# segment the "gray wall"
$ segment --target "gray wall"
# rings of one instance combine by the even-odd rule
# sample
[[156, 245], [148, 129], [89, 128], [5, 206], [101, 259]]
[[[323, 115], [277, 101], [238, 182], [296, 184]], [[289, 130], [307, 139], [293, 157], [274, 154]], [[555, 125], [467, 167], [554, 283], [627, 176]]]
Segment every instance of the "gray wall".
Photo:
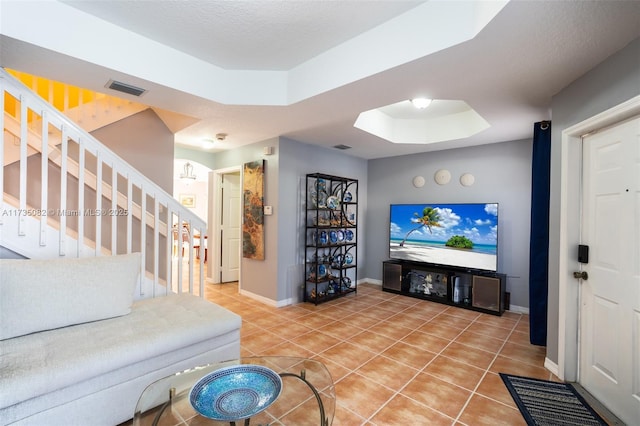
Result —
[[[170, 195], [173, 193], [174, 135], [153, 110], [150, 108], [91, 132], [93, 136]], [[149, 270], [154, 263], [154, 252], [152, 230], [148, 226], [146, 241], [146, 265]], [[118, 251], [122, 253], [126, 251], [126, 234], [125, 217], [119, 217], [118, 239], [119, 243]], [[103, 245], [109, 247], [110, 224], [108, 220], [103, 220]], [[162, 252], [167, 245], [162, 237], [159, 243], [161, 252], [160, 256], [161, 262], [158, 266], [160, 271], [165, 271], [164, 258]], [[133, 226], [134, 235], [140, 233], [140, 223], [134, 219]], [[134, 241], [132, 251], [140, 251], [139, 241]]]
[[174, 135], [151, 108], [143, 111], [92, 132], [93, 136], [125, 160], [131, 165], [167, 192], [173, 195]]
[[[389, 205], [396, 203], [436, 203], [499, 202], [498, 271], [508, 275], [507, 291], [511, 292], [511, 305], [529, 308], [528, 286], [530, 214], [531, 160], [532, 140], [523, 140], [465, 148], [371, 160], [368, 172], [368, 197], [365, 233], [367, 240], [365, 271], [368, 277], [382, 280], [382, 261], [388, 259]], [[432, 179], [438, 169], [447, 169], [452, 173], [451, 181], [445, 185], [439, 185]], [[475, 183], [469, 187], [462, 186], [458, 179], [464, 172], [475, 175]], [[418, 175], [423, 176], [427, 183], [421, 188], [415, 188], [411, 180]]]
[[[359, 210], [362, 218], [366, 209], [366, 200], [367, 162], [344, 154], [340, 151], [304, 144], [287, 138], [275, 138], [229, 151], [214, 154], [215, 169], [223, 169], [241, 165], [246, 162], [265, 159], [265, 189], [264, 204], [273, 206], [273, 215], [265, 217], [265, 261], [242, 259], [242, 289], [282, 304], [301, 300], [300, 286], [304, 277], [304, 235], [302, 210], [304, 201], [304, 178], [307, 173], [319, 172], [358, 179], [360, 183]], [[274, 147], [273, 155], [263, 156], [263, 147]], [[364, 252], [359, 250], [359, 256], [364, 256]], [[364, 226], [364, 220], [360, 223]]]
[[[271, 300], [278, 300], [278, 263], [279, 259], [278, 232], [278, 182], [279, 176], [278, 139], [274, 138], [235, 149], [214, 154], [215, 169], [223, 169], [231, 167], [241, 166], [245, 163], [265, 159], [264, 194], [264, 205], [275, 205], [273, 216], [264, 216], [265, 250], [265, 260], [259, 260], [241, 258], [241, 289]], [[275, 155], [263, 156], [263, 149], [266, 145], [275, 147]]]
[[0, 259], [25, 259], [25, 257], [6, 248], [2, 246], [0, 246]]
[[278, 236], [278, 281], [279, 285], [278, 300], [292, 298], [294, 302], [301, 301], [301, 286], [304, 279], [304, 255], [305, 251], [304, 214], [303, 208], [305, 200], [306, 174], [318, 172], [358, 180], [358, 228], [357, 239], [358, 245], [358, 279], [367, 278], [365, 267], [359, 261], [367, 257], [367, 238], [364, 230], [366, 226], [367, 198], [367, 161], [347, 155], [342, 151], [305, 144], [281, 137], [279, 150], [280, 163], [279, 190], [280, 194], [278, 210], [279, 231]]
[[[561, 154], [561, 140], [563, 130], [634, 97], [640, 95], [640, 38], [638, 38], [568, 86], [553, 97], [552, 104], [552, 142], [551, 181], [549, 293], [547, 345], [547, 358], [556, 363], [558, 362], [558, 332], [559, 318], [563, 313], [558, 303], [559, 291], [560, 222]], [[576, 217], [575, 226], [567, 230], [569, 243], [577, 246], [579, 242], [579, 217]], [[578, 203], [579, 187], [570, 195], [576, 198], [573, 203]], [[570, 255], [571, 267], [577, 268], [577, 261]]]

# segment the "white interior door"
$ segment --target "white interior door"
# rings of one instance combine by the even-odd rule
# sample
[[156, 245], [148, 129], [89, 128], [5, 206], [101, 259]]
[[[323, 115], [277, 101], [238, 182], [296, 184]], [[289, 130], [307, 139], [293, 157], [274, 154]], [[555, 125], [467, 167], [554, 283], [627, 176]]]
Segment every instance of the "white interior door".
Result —
[[583, 269], [589, 276], [581, 282], [579, 383], [627, 424], [638, 424], [640, 417], [640, 181], [640, 118], [636, 118], [583, 138], [583, 197], [582, 242], [590, 247], [589, 262], [583, 265]]
[[240, 178], [240, 173], [223, 174], [222, 185], [222, 203], [221, 226], [221, 282], [225, 282], [238, 281], [240, 264], [241, 224]]

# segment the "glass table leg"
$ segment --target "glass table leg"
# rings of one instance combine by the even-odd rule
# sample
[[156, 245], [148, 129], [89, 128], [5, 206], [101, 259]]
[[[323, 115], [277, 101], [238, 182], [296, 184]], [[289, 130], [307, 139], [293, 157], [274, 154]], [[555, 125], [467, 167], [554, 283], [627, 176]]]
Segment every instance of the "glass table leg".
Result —
[[280, 377], [294, 377], [299, 379], [305, 383], [312, 391], [318, 403], [319, 408], [320, 412], [320, 426], [328, 426], [328, 420], [325, 413], [324, 406], [319, 393], [315, 387], [308, 381], [306, 379], [306, 370], [302, 369], [299, 375], [292, 373], [280, 373]]

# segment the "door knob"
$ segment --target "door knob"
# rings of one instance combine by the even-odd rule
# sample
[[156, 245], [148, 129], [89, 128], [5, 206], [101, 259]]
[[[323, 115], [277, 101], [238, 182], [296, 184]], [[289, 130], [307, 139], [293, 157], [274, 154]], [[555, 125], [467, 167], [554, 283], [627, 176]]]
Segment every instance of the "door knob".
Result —
[[574, 271], [573, 274], [574, 278], [578, 279], [587, 280], [588, 278], [588, 273], [585, 271]]

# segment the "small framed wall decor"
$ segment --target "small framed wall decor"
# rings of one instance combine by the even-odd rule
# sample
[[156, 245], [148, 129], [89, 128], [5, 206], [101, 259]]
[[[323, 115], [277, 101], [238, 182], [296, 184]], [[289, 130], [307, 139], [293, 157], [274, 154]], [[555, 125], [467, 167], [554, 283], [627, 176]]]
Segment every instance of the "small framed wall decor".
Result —
[[184, 206], [190, 208], [195, 208], [196, 198], [194, 194], [180, 194], [179, 198], [179, 202]]

